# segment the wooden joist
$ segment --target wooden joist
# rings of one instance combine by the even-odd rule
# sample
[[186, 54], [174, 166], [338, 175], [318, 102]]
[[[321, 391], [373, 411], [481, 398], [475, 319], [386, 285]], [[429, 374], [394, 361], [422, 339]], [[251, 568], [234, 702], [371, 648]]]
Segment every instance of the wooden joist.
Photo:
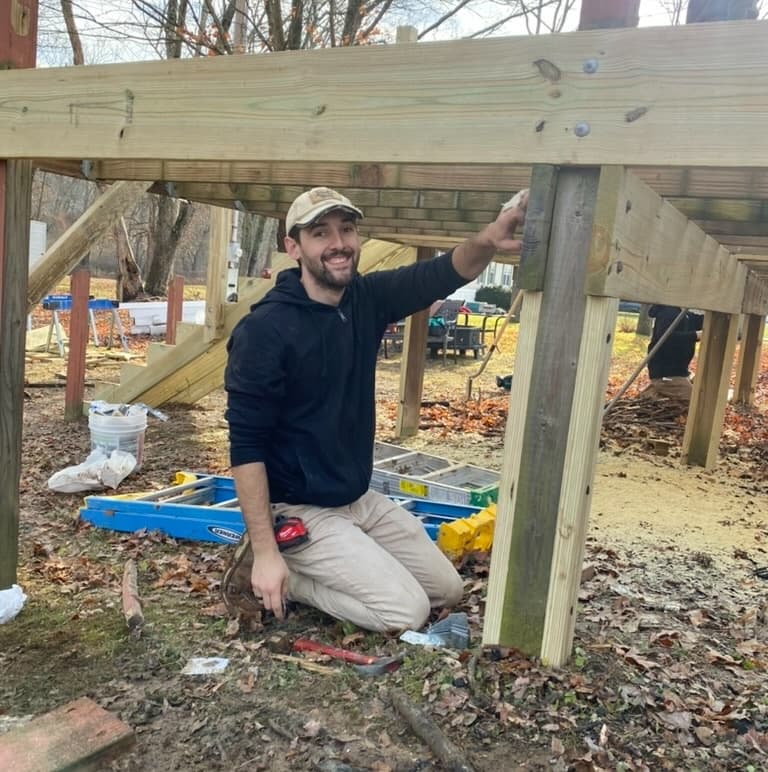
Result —
[[[38, 168], [55, 173], [100, 181], [131, 180], [163, 180], [170, 184], [172, 190], [177, 184], [203, 182], [271, 186], [293, 186], [303, 189], [317, 185], [329, 185], [336, 188], [373, 189], [389, 188], [422, 191], [490, 191], [517, 190], [529, 186], [531, 171], [530, 164], [388, 163], [356, 163], [303, 161], [268, 162], [244, 160], [237, 162], [185, 160], [94, 160], [84, 164], [78, 160], [41, 159], [34, 161]], [[627, 168], [662, 196], [699, 199], [768, 199], [768, 168], [663, 167], [642, 165]]]
[[[191, 158], [206, 160], [385, 162], [423, 162], [427, 139], [431, 163], [509, 163], [513, 135], [515, 161], [528, 163], [668, 165], [673, 166], [768, 166], [763, 107], [768, 97], [768, 72], [765, 67], [766, 22], [751, 21], [636, 29], [604, 30], [524, 37], [453, 41], [410, 45], [332, 48], [257, 55], [1, 72], [0, 146], [10, 158], [104, 159]], [[692, 143], [690, 123], [679, 116], [697, 115], [696, 133], [707, 140]], [[343, 83], [343, 88], [318, 89], [318, 84]]]
[[728, 251], [635, 176], [620, 167], [602, 167], [595, 217], [595, 235], [590, 256], [586, 284], [586, 293], [651, 303], [660, 303], [740, 314], [746, 283], [747, 269]]

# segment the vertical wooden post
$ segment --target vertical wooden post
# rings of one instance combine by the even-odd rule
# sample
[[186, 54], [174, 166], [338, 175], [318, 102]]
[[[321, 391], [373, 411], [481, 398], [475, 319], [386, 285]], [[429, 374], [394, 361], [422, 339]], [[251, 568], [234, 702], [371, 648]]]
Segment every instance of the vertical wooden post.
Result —
[[637, 27], [639, 20], [639, 12], [640, 0], [582, 0], [580, 16], [579, 30], [587, 30], [603, 28]]
[[166, 329], [165, 344], [175, 344], [177, 323], [182, 319], [183, 312], [184, 278], [181, 276], [174, 276], [169, 284], [167, 302]]
[[[396, 436], [401, 438], [414, 435], [418, 432], [425, 365], [425, 356], [428, 333], [429, 308], [412, 315], [407, 319], [403, 337], [403, 351], [401, 361], [398, 414], [396, 424]], [[417, 250], [417, 261], [432, 258], [434, 249], [420, 246]]]
[[78, 268], [72, 274], [70, 280], [70, 291], [72, 300], [70, 318], [70, 326], [64, 417], [68, 421], [77, 421], [83, 416], [83, 407], [86, 353], [89, 331], [88, 303], [89, 299], [90, 273], [86, 268]]
[[692, 394], [683, 441], [682, 452], [682, 463], [710, 468], [716, 463], [720, 436], [721, 436], [736, 342], [739, 315], [706, 311]]
[[[19, 482], [20, 476], [23, 404], [24, 357], [26, 324], [26, 298], [27, 292], [32, 170], [29, 161], [5, 161], [0, 158], [0, 591], [9, 587], [16, 581], [18, 553]], [[7, 68], [35, 67], [38, 6], [37, 0], [7, 0], [0, 4], [0, 66]]]
[[210, 231], [206, 291], [205, 322], [204, 337], [207, 342], [219, 339], [223, 333], [223, 310], [227, 273], [228, 250], [232, 224], [233, 211], [227, 208], [211, 207]]
[[745, 323], [739, 353], [734, 393], [734, 401], [751, 407], [754, 403], [755, 389], [760, 366], [761, 353], [765, 323], [765, 317], [758, 315], [750, 314], [745, 316]]
[[502, 472], [483, 638], [484, 643], [508, 645], [542, 657], [550, 664], [561, 665], [570, 655], [576, 604], [607, 375], [618, 303], [616, 299], [587, 297], [584, 289], [599, 180], [598, 169], [534, 169], [531, 196], [535, 218], [526, 221], [521, 272], [525, 292], [505, 443], [507, 451]]

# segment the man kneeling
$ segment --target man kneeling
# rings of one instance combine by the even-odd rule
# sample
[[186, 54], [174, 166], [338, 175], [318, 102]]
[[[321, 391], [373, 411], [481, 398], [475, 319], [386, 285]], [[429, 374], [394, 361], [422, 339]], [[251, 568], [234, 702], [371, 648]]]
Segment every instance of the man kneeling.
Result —
[[[427, 535], [420, 521], [383, 495], [370, 490], [375, 426], [375, 371], [378, 349], [387, 326], [446, 297], [480, 274], [497, 252], [519, 252], [521, 242], [513, 237], [524, 216], [528, 193], [523, 191], [504, 206], [497, 219], [451, 252], [398, 269], [358, 275], [361, 243], [357, 225], [364, 213], [344, 196], [328, 188], [315, 188], [298, 196], [287, 213], [285, 248], [299, 266], [279, 273], [275, 287], [237, 324], [228, 344], [229, 357], [225, 377], [233, 475], [247, 530], [221, 583], [224, 599], [231, 611], [269, 610], [282, 619], [286, 599], [312, 605], [339, 619], [373, 631], [396, 631], [422, 627], [433, 606], [452, 606], [459, 602], [464, 589], [459, 574]], [[280, 550], [273, 531], [276, 520], [297, 516], [308, 532], [308, 540]]]

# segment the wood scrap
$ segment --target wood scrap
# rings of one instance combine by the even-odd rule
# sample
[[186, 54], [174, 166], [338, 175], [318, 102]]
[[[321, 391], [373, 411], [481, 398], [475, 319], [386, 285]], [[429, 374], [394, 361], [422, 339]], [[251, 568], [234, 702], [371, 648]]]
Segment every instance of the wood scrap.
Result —
[[83, 697], [36, 718], [0, 736], [0, 769], [18, 772], [52, 772], [56, 770], [93, 769], [99, 764], [114, 758], [132, 746], [135, 741], [133, 730], [113, 714], [103, 709], [89, 698]]
[[412, 731], [425, 742], [447, 772], [474, 772], [474, 768], [466, 759], [459, 749], [449, 740], [445, 736], [438, 726], [427, 715], [411, 702], [405, 693], [397, 689], [390, 689], [388, 693], [389, 700], [399, 715], [405, 720]]
[[144, 617], [140, 598], [138, 590], [137, 567], [134, 559], [129, 559], [124, 566], [122, 585], [122, 603], [123, 613], [127, 623], [131, 637], [139, 638], [144, 622]]
[[319, 664], [315, 662], [297, 657], [275, 653], [271, 654], [273, 659], [293, 664], [308, 671], [325, 675], [329, 675], [338, 674], [339, 670], [334, 668]]
[[492, 702], [482, 691], [478, 682], [477, 673], [477, 669], [480, 657], [482, 652], [481, 651], [475, 651], [468, 661], [467, 666], [467, 678], [469, 690], [476, 705], [484, 710], [489, 710], [492, 706]]

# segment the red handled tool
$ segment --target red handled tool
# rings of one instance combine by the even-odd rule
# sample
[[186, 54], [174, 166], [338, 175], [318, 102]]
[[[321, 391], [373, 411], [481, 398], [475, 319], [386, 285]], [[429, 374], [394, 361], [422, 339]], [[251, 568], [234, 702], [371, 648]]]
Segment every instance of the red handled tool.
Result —
[[321, 654], [350, 663], [354, 666], [357, 671], [367, 675], [376, 675], [387, 672], [392, 672], [398, 668], [402, 662], [402, 656], [394, 657], [378, 657], [331, 646], [308, 639], [300, 638], [293, 642], [292, 647], [293, 651], [309, 651]]

